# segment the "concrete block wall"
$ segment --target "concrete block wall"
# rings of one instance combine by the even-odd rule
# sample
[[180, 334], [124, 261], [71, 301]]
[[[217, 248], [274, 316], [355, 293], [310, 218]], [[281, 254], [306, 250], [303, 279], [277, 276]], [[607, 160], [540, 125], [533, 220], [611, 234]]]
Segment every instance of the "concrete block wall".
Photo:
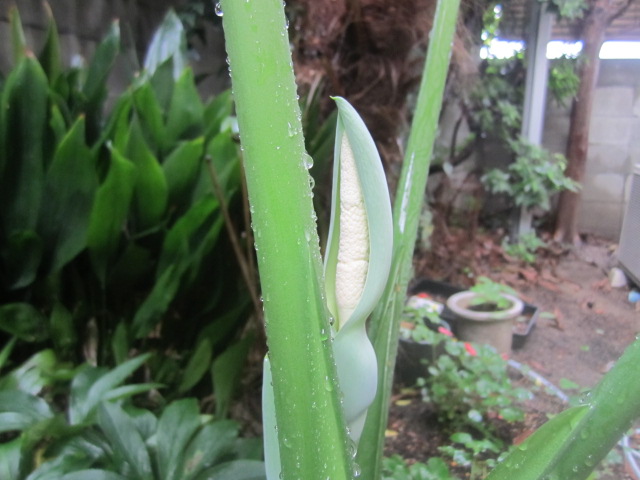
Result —
[[[586, 177], [583, 183], [581, 207], [579, 217], [580, 232], [596, 234], [614, 241], [618, 241], [630, 191], [633, 165], [640, 162], [640, 60], [602, 60], [594, 100], [590, 131], [588, 156], [586, 170]], [[568, 134], [569, 118], [569, 109], [558, 107], [550, 102], [546, 114], [543, 145], [552, 151], [565, 153]]]

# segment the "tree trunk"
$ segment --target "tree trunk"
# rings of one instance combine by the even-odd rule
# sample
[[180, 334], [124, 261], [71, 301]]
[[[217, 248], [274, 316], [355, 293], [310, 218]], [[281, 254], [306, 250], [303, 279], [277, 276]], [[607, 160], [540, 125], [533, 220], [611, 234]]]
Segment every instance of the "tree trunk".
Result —
[[[623, 12], [632, 0], [595, 0], [590, 11], [585, 19], [582, 33], [584, 58], [580, 73], [580, 84], [578, 92], [572, 106], [567, 152], [568, 166], [566, 173], [569, 177], [578, 182], [582, 182], [585, 171], [588, 150], [590, 125], [593, 100], [599, 68], [599, 52], [604, 39], [605, 30], [614, 18]], [[578, 212], [581, 196], [579, 192], [563, 191], [560, 196], [554, 236], [555, 241], [577, 244], [580, 242], [577, 222], [578, 218]]]

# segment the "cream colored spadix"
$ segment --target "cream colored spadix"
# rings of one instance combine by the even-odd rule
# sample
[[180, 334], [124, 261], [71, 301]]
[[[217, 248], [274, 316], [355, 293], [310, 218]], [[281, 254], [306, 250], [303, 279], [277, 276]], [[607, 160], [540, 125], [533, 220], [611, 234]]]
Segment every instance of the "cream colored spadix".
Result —
[[368, 407], [374, 399], [377, 387], [377, 364], [374, 351], [366, 332], [366, 320], [379, 301], [387, 282], [391, 263], [392, 245], [392, 216], [387, 184], [381, 162], [373, 140], [364, 123], [353, 107], [344, 98], [336, 97], [338, 116], [334, 156], [333, 185], [331, 219], [325, 259], [325, 284], [328, 308], [335, 318], [334, 356], [344, 401], [345, 416], [350, 429], [351, 438], [357, 443], [361, 435]]
[[[334, 159], [331, 219], [325, 257], [325, 288], [328, 308], [335, 319], [332, 345], [341, 392], [343, 396], [343, 409], [351, 438], [357, 445], [362, 432], [368, 408], [375, 396], [377, 387], [377, 363], [375, 353], [366, 331], [366, 320], [378, 302], [385, 288], [390, 270], [392, 250], [392, 219], [388, 188], [379, 156], [373, 140], [364, 123], [353, 107], [343, 98], [335, 97], [338, 113]], [[264, 365], [263, 392], [263, 415], [266, 471], [268, 480], [276, 480], [280, 473], [280, 463], [270, 362], [266, 357]]]

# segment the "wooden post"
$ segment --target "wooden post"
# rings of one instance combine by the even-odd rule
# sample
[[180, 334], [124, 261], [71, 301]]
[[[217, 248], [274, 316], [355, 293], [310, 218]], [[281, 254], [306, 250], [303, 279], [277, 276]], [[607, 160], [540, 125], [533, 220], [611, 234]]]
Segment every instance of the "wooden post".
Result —
[[[624, 11], [632, 0], [592, 0], [592, 7], [584, 20], [582, 36], [583, 44], [583, 61], [579, 72], [580, 84], [578, 92], [572, 106], [567, 152], [568, 166], [566, 173], [568, 177], [578, 182], [583, 180], [586, 167], [589, 139], [589, 132], [594, 95], [599, 68], [599, 53], [603, 42], [606, 29], [613, 19]], [[577, 221], [580, 201], [580, 192], [573, 192], [566, 190], [560, 194], [554, 237], [556, 241], [576, 244], [580, 243]]]

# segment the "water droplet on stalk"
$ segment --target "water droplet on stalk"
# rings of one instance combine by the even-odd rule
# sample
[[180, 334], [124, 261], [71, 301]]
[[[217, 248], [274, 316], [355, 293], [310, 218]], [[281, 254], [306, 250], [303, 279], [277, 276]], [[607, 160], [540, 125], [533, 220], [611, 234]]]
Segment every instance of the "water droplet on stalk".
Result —
[[308, 170], [312, 168], [314, 164], [314, 162], [311, 156], [306, 153], [304, 153], [303, 156], [303, 163], [306, 169]]
[[218, 17], [222, 17], [223, 16], [223, 12], [222, 7], [220, 2], [216, 2], [215, 5], [214, 9], [215, 13]]
[[327, 376], [325, 376], [325, 389], [328, 391], [333, 391], [333, 383], [329, 377]]

